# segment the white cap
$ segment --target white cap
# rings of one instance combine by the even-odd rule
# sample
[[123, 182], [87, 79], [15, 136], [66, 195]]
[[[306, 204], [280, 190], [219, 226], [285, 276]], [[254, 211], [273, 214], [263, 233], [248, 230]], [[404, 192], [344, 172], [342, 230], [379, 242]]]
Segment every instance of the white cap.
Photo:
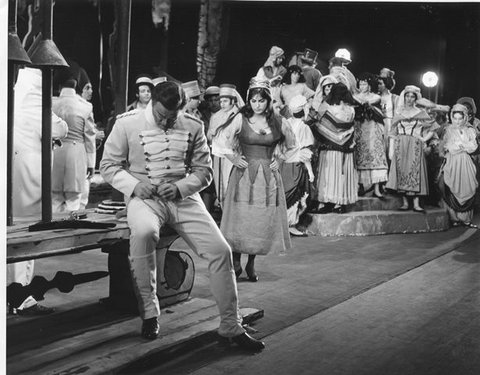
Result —
[[350, 53], [347, 49], [343, 48], [339, 48], [335, 54], [335, 57], [341, 58], [345, 60], [349, 63], [351, 62], [351, 57]]

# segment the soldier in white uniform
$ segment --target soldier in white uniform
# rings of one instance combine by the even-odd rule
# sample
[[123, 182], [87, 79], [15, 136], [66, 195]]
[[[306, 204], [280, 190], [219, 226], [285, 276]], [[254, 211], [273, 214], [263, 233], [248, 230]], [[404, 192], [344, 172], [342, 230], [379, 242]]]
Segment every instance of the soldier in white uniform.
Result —
[[[13, 217], [30, 216], [41, 218], [42, 204], [42, 191], [41, 187], [42, 175], [41, 157], [42, 131], [42, 73], [40, 69], [24, 68], [19, 71], [18, 78], [15, 86], [14, 107], [14, 145], [13, 170], [13, 180], [12, 184], [14, 193], [12, 199]], [[34, 270], [34, 260], [9, 264], [7, 269], [8, 277], [8, 283], [16, 282], [26, 286], [32, 281]], [[54, 309], [42, 306], [30, 295], [17, 309], [17, 313], [25, 315], [43, 315], [53, 313]], [[67, 135], [68, 129], [66, 122], [52, 112], [52, 139], [62, 139]]]
[[152, 100], [144, 111], [131, 111], [119, 116], [105, 144], [103, 158], [100, 164], [100, 172], [105, 180], [124, 194], [127, 200], [127, 218], [131, 233], [129, 257], [133, 282], [138, 301], [142, 325], [142, 337], [152, 340], [158, 336], [160, 308], [156, 292], [156, 249], [162, 225], [167, 224], [174, 228], [179, 234], [200, 257], [207, 259], [211, 290], [220, 312], [219, 341], [226, 344], [233, 342], [242, 347], [254, 351], [263, 349], [265, 345], [247, 334], [242, 326], [238, 308], [237, 288], [233, 269], [231, 249], [200, 198], [199, 192], [210, 184], [212, 178], [211, 159], [201, 121], [181, 111], [186, 101], [184, 90], [175, 82], [162, 82], [154, 88]]
[[94, 172], [96, 157], [96, 132], [92, 104], [79, 97], [75, 92], [76, 80], [66, 80], [59, 97], [53, 98], [52, 105], [53, 112], [66, 121], [69, 129], [68, 134], [63, 142], [63, 146], [55, 150], [52, 177], [52, 203], [54, 212], [72, 211], [80, 210], [81, 196], [85, 188], [85, 178], [91, 178]]

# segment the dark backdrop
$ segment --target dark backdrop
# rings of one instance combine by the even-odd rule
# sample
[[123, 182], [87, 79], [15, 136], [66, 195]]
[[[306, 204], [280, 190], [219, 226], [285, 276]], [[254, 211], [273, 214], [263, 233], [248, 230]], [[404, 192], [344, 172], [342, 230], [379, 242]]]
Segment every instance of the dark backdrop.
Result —
[[[427, 90], [421, 83], [421, 74], [430, 69], [440, 75], [437, 96], [439, 104], [451, 104], [460, 96], [471, 96], [480, 104], [480, 3], [379, 3], [243, 1], [224, 1], [223, 29], [216, 84], [229, 83], [236, 84], [241, 94], [245, 94], [249, 80], [266, 60], [270, 46], [277, 45], [284, 49], [288, 58], [296, 52], [309, 48], [319, 52], [319, 58], [325, 65], [318, 65], [323, 69], [338, 48], [348, 48], [354, 61], [348, 66], [355, 75], [365, 70], [376, 73], [386, 65], [396, 72], [397, 85], [393, 92], [399, 93], [406, 84], [415, 84], [422, 88], [423, 95], [428, 96]], [[97, 119], [105, 118], [111, 110], [111, 98], [108, 67], [105, 60], [108, 49], [108, 37], [112, 30], [113, 13], [112, 0], [56, 0], [54, 11], [54, 40], [64, 55], [76, 61], [86, 69], [95, 87], [94, 104]], [[172, 0], [171, 24], [168, 33], [168, 55], [166, 71], [181, 82], [196, 79], [196, 54], [200, 0]], [[151, 19], [151, 0], [132, 0], [131, 44], [129, 84], [132, 88], [135, 77], [141, 73], [155, 74], [155, 67], [159, 66], [161, 57], [159, 56], [161, 31], [154, 28]], [[103, 65], [100, 65], [100, 41], [103, 36]], [[129, 91], [129, 102], [134, 99], [134, 93]], [[19, 36], [23, 26], [19, 22]], [[435, 92], [431, 91], [431, 98], [435, 99]]]

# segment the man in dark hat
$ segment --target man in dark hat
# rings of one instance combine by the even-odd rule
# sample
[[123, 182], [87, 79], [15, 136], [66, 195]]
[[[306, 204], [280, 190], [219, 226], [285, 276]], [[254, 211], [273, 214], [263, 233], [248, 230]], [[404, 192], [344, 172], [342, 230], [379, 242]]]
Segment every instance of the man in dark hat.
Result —
[[302, 65], [303, 74], [305, 78], [306, 82], [305, 83], [311, 90], [316, 91], [319, 83], [322, 76], [321, 72], [316, 68], [316, 61], [318, 54], [317, 52], [310, 49], [306, 48], [303, 54], [300, 58]]
[[158, 337], [160, 309], [157, 293], [156, 277], [157, 273], [156, 250], [161, 226], [167, 224], [174, 228], [199, 256], [207, 260], [211, 290], [220, 312], [219, 340], [226, 344], [232, 342], [248, 350], [255, 351], [263, 349], [265, 345], [247, 334], [241, 324], [242, 319], [238, 311], [238, 298], [231, 249], [198, 194], [212, 181], [211, 157], [201, 121], [182, 111], [187, 99], [185, 92], [178, 83], [167, 81], [154, 86], [152, 99], [144, 110], [130, 111], [118, 116], [114, 127], [106, 142], [100, 168], [103, 178], [127, 198], [127, 217], [130, 229], [130, 250], [129, 257], [132, 279], [142, 321], [142, 335], [145, 339], [152, 340]]

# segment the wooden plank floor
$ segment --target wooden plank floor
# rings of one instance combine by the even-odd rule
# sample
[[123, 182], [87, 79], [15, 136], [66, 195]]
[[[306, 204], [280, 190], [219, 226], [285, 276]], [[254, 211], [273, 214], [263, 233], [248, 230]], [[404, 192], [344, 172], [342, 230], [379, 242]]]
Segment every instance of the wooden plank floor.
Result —
[[[140, 337], [141, 319], [137, 317], [120, 318], [107, 323], [103, 321], [95, 325], [91, 323], [88, 328], [43, 344], [38, 343], [27, 350], [18, 350], [10, 347], [10, 354], [7, 361], [8, 373], [12, 375], [25, 373], [36, 374], [101, 374], [120, 371], [123, 367], [139, 361], [148, 360], [152, 356], [160, 356], [178, 349], [183, 345], [189, 344], [194, 340], [206, 339], [215, 340], [215, 332], [219, 324], [218, 310], [216, 304], [211, 300], [193, 298], [185, 302], [164, 309], [161, 319], [161, 336], [156, 340], [150, 342]], [[240, 311], [246, 322], [261, 318], [263, 314], [260, 310], [245, 308]]]
[[[253, 327], [258, 330], [254, 337], [261, 338], [274, 334], [407, 272], [451, 251], [466, 243], [479, 240], [474, 230], [460, 227], [444, 232], [426, 234], [378, 236], [374, 237], [324, 238], [311, 236], [306, 238], [294, 238], [292, 251], [282, 254], [273, 254], [257, 258], [257, 271], [261, 280], [257, 283], [249, 283], [242, 274], [238, 283], [241, 308], [253, 308], [265, 312], [265, 316]], [[7, 320], [7, 368], [10, 374], [10, 366], [24, 360], [12, 361], [24, 352], [38, 349], [61, 343], [67, 343], [70, 336], [87, 337], [88, 326], [99, 323], [99, 331], [118, 321], [119, 328], [123, 322], [130, 321], [128, 332], [120, 339], [148, 346], [140, 341], [140, 319], [117, 312], [107, 312], [97, 301], [108, 293], [108, 279], [103, 279], [92, 283], [80, 285], [70, 294], [63, 294], [56, 290], [49, 291], [43, 304], [56, 307], [58, 312], [52, 316], [32, 319], [10, 315]], [[69, 271], [73, 273], [106, 269], [106, 255], [94, 250], [81, 254], [36, 261], [36, 273], [49, 279], [54, 276], [56, 270]], [[196, 267], [196, 278], [192, 298], [212, 301], [207, 274], [207, 263], [193, 255]], [[169, 320], [168, 307], [161, 318], [162, 336], [158, 343], [167, 342], [169, 335], [181, 339], [182, 325], [170, 331], [175, 323]], [[211, 360], [232, 356], [229, 352], [219, 352], [209, 347], [208, 352], [202, 352], [194, 365], [199, 367]], [[65, 362], [53, 360], [50, 371], [55, 371], [56, 366], [62, 364], [65, 374], [78, 373], [91, 368], [81, 366], [65, 358]], [[201, 343], [191, 339], [189, 350], [193, 353]], [[182, 373], [184, 363], [174, 361], [175, 369]], [[180, 242], [173, 247], [179, 250], [186, 250], [186, 245]], [[162, 359], [174, 359], [175, 355], [168, 351]], [[156, 364], [137, 364], [139, 369], [152, 367]], [[105, 364], [99, 360], [95, 365], [100, 367]], [[128, 373], [130, 367], [126, 367], [123, 373]], [[122, 348], [124, 341], [117, 343]], [[242, 256], [243, 265], [247, 260]], [[141, 362], [134, 357], [132, 361]]]

